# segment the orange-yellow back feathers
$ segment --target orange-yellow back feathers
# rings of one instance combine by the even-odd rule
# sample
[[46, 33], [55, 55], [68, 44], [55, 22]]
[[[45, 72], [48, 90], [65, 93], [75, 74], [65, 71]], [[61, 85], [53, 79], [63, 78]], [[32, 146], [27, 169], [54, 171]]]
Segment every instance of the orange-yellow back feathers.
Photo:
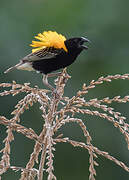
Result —
[[34, 49], [32, 49], [32, 52], [35, 52], [41, 49], [43, 49], [47, 47], [53, 47], [58, 49], [63, 48], [66, 52], [68, 51], [64, 43], [64, 42], [66, 39], [63, 35], [56, 33], [58, 32], [52, 31], [45, 31], [42, 33], [40, 33], [36, 36], [34, 37], [40, 41], [32, 41], [32, 44], [30, 46], [34, 47]]

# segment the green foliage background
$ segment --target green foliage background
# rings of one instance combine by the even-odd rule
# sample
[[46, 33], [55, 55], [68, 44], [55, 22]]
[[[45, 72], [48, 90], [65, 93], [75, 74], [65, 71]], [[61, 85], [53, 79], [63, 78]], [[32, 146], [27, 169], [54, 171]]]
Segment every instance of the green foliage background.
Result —
[[[18, 83], [31, 82], [32, 86], [37, 85], [44, 88], [39, 74], [21, 71], [14, 71], [8, 74], [3, 74], [4, 70], [17, 63], [19, 59], [31, 52], [31, 47], [29, 45], [36, 34], [45, 30], [54, 30], [65, 35], [68, 39], [70, 37], [81, 36], [88, 37], [91, 41], [88, 51], [81, 54], [76, 62], [68, 68], [68, 72], [72, 76], [67, 85], [65, 93], [66, 96], [72, 96], [84, 82], [89, 83], [91, 79], [96, 79], [101, 76], [105, 76], [109, 74], [119, 74], [129, 73], [129, 9], [128, 11], [129, 1], [125, 0], [81, 0], [77, 1], [73, 0], [24, 0], [20, 1], [16, 0], [1, 0], [0, 5], [0, 82], [10, 82], [15, 79]], [[114, 128], [112, 124], [103, 119], [101, 119], [94, 117], [86, 116], [84, 119], [93, 138], [93, 143], [102, 150], [107, 151], [112, 155], [128, 164], [129, 164], [127, 147], [123, 137], [119, 132], [119, 130]], [[55, 173], [60, 180], [88, 180], [88, 155], [87, 151], [78, 148], [74, 148], [69, 145], [63, 144], [58, 144], [55, 154]], [[21, 166], [25, 166], [29, 158], [29, 153], [31, 153], [34, 142], [28, 141], [26, 138], [19, 134], [15, 133], [15, 142], [11, 144], [12, 150], [11, 154], [12, 160], [12, 165]], [[101, 157], [96, 161], [100, 164], [97, 168], [97, 180], [122, 180], [127, 180], [129, 177], [128, 173], [110, 161]], [[101, 98], [109, 96], [112, 97], [118, 95], [122, 95], [123, 96], [128, 94], [129, 82], [120, 80], [122, 81], [114, 81], [112, 84], [106, 83], [91, 91], [86, 97], [88, 99], [97, 97]], [[38, 105], [34, 105], [30, 110], [25, 112], [21, 119], [21, 124], [32, 128], [39, 133], [42, 127], [41, 113], [38, 108]], [[15, 97], [0, 97], [0, 114], [9, 118], [13, 117], [10, 114], [17, 102], [22, 96], [19, 95]], [[77, 140], [83, 140], [81, 130], [75, 124], [71, 124], [62, 129], [65, 135]], [[128, 104], [113, 104], [117, 111], [121, 111], [123, 115], [129, 117]], [[4, 174], [3, 179], [7, 180], [18, 179], [20, 173], [15, 173], [10, 171], [6, 174]], [[0, 126], [0, 142], [6, 137], [5, 130], [4, 126]]]

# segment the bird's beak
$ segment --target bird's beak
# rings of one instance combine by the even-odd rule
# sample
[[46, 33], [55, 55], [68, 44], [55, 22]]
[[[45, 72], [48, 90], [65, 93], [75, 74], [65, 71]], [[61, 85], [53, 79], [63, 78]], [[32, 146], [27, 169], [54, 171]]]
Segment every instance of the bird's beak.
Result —
[[85, 42], [89, 42], [90, 44], [90, 40], [89, 40], [86, 38], [82, 37], [82, 45], [80, 46], [84, 49], [88, 49], [88, 47], [87, 46], [83, 44]]

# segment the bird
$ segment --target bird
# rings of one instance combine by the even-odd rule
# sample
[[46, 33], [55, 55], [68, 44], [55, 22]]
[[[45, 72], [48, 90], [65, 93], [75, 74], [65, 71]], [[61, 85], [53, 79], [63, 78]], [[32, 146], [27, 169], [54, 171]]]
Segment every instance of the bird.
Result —
[[42, 74], [43, 74], [43, 82], [52, 92], [56, 91], [54, 87], [48, 83], [48, 77], [52, 77], [56, 75], [60, 75], [60, 72], [54, 73], [53, 72], [66, 67], [72, 64], [76, 59], [81, 52], [85, 49], [87, 50], [89, 48], [83, 43], [87, 42], [91, 42], [86, 38], [82, 37], [74, 37], [67, 39], [66, 38], [66, 37], [61, 34], [60, 34], [55, 31], [43, 31], [42, 33], [38, 33], [37, 37], [36, 35], [35, 37], [36, 41], [33, 40], [31, 45], [29, 46], [33, 47], [32, 52], [20, 60], [20, 62], [14, 66], [8, 69], [3, 73], [7, 73], [15, 69], [21, 70], [34, 71], [38, 72]]

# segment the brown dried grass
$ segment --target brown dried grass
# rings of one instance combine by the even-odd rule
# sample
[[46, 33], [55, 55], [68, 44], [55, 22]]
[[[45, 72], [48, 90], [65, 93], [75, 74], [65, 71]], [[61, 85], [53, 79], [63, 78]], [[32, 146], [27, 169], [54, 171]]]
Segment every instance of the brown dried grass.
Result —
[[[56, 149], [56, 143], [69, 143], [73, 146], [83, 148], [87, 150], [89, 154], [89, 180], [95, 180], [96, 173], [95, 166], [99, 166], [96, 160], [98, 154], [112, 161], [125, 170], [129, 172], [129, 168], [122, 162], [112, 156], [107, 152], [101, 150], [96, 147], [92, 144], [92, 139], [88, 130], [82, 119], [76, 118], [76, 114], [87, 114], [93, 116], [98, 116], [102, 118], [111, 122], [115, 127], [119, 129], [124, 136], [129, 150], [129, 124], [125, 121], [126, 117], [122, 116], [120, 112], [117, 112], [110, 106], [112, 102], [123, 103], [129, 102], [129, 95], [122, 98], [120, 96], [116, 96], [111, 99], [108, 97], [101, 99], [90, 99], [88, 102], [84, 97], [90, 90], [101, 84], [105, 82], [110, 82], [113, 80], [120, 79], [125, 80], [125, 79], [129, 80], [129, 74], [109, 76], [105, 77], [101, 77], [95, 81], [91, 81], [89, 85], [83, 84], [82, 88], [72, 98], [64, 97], [64, 88], [70, 76], [67, 74], [66, 69], [64, 69], [61, 76], [58, 77], [55, 83], [57, 91], [60, 96], [60, 98], [53, 96], [48, 96], [49, 90], [44, 89], [40, 89], [37, 87], [31, 88], [29, 83], [25, 83], [24, 85], [18, 84], [14, 81], [11, 83], [1, 83], [0, 86], [2, 88], [10, 88], [10, 90], [5, 90], [0, 93], [0, 96], [12, 95], [13, 96], [23, 92], [26, 94], [23, 99], [21, 99], [15, 107], [14, 111], [12, 112], [13, 118], [9, 120], [6, 117], [0, 116], [0, 124], [6, 126], [7, 130], [6, 129], [7, 137], [3, 140], [4, 148], [0, 152], [2, 153], [2, 157], [0, 163], [0, 179], [2, 178], [2, 174], [7, 172], [9, 168], [15, 171], [21, 170], [21, 176], [20, 180], [31, 180], [36, 179], [40, 180], [44, 179], [44, 171], [46, 171], [48, 175], [47, 180], [56, 180], [56, 176], [54, 174], [54, 167], [53, 163], [54, 159], [54, 152]], [[32, 154], [30, 154], [30, 158], [25, 168], [21, 167], [12, 166], [10, 163], [11, 146], [11, 142], [15, 140], [13, 132], [15, 131], [22, 134], [31, 140], [35, 141]], [[39, 135], [32, 129], [20, 125], [20, 118], [21, 114], [23, 114], [25, 110], [30, 108], [37, 101], [40, 105], [40, 109], [42, 112], [43, 123], [42, 126], [42, 130]], [[73, 122], [78, 124], [82, 130], [83, 134], [85, 138], [85, 142], [79, 142], [72, 140], [67, 137], [63, 137], [63, 134], [62, 134], [55, 138], [54, 136], [58, 131], [61, 127], [70, 122]], [[35, 163], [39, 163], [39, 168], [37, 169], [34, 168]], [[90, 110], [89, 107], [93, 107], [97, 109], [96, 111]], [[41, 152], [40, 162], [38, 162], [38, 158]], [[59, 108], [60, 103], [63, 105]], [[43, 169], [46, 164], [47, 168]]]

